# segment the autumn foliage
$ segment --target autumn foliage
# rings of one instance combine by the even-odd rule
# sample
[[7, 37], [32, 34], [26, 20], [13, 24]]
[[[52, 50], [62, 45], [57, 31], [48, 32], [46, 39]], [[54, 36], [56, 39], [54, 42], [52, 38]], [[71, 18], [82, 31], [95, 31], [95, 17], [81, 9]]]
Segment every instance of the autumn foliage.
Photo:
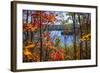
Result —
[[[45, 23], [48, 24], [52, 24], [50, 25], [54, 24], [54, 22], [56, 19], [54, 14], [50, 13], [48, 14], [45, 12], [43, 12], [37, 11], [33, 13], [32, 16], [32, 18], [35, 20], [32, 20], [32, 23], [29, 23], [23, 24], [23, 32], [35, 32], [40, 30], [40, 26], [42, 28], [46, 26]], [[64, 53], [63, 49], [59, 48], [61, 49], [57, 49], [57, 47], [55, 47], [53, 42], [50, 41], [51, 39], [48, 32], [44, 31], [41, 35], [43, 41], [42, 45], [45, 47], [43, 47], [44, 51], [48, 51], [48, 57], [49, 55], [48, 61], [51, 61], [64, 60]], [[40, 51], [41, 53], [40, 48], [39, 46], [41, 45], [37, 42], [31, 41], [28, 40], [24, 42], [24, 46], [23, 50], [24, 48], [23, 53], [24, 57], [24, 61], [28, 62], [29, 61], [37, 61], [35, 62], [40, 61], [40, 56], [41, 58]], [[38, 20], [36, 19], [33, 18], [38, 18]], [[36, 52], [31, 52], [34, 51]]]
[[[55, 41], [53, 38], [54, 41], [56, 42], [50, 41], [53, 39], [50, 37], [50, 32], [48, 30], [48, 25], [55, 25], [56, 18], [56, 14], [48, 11], [49, 12], [43, 11], [35, 11], [29, 15], [31, 15], [31, 22], [27, 23], [29, 22], [23, 23], [23, 34], [28, 38], [24, 40], [23, 43], [23, 62], [34, 62], [49, 61], [60, 61], [67, 60], [80, 59], [80, 55], [81, 49], [80, 51], [80, 46], [78, 45], [73, 46], [73, 43], [72, 46], [71, 45], [70, 50], [69, 47], [63, 47], [60, 45], [61, 43], [60, 37], [59, 39], [56, 35], [55, 37], [56, 37]], [[88, 34], [84, 34], [80, 37], [79, 41], [84, 43], [86, 44], [88, 43], [86, 42], [91, 40], [91, 36], [89, 32]], [[64, 29], [64, 33], [67, 34], [67, 31], [65, 30]], [[27, 20], [25, 21], [28, 21], [28, 17]], [[75, 54], [76, 56], [74, 59]], [[73, 48], [77, 47], [76, 48], [76, 49]], [[84, 49], [83, 50], [84, 52]]]

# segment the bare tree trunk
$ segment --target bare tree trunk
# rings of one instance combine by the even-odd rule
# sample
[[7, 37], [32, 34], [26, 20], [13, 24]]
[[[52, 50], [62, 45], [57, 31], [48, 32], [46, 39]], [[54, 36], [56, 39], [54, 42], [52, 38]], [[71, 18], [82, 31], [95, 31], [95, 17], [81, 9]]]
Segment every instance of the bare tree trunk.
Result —
[[[82, 37], [82, 26], [80, 25], [82, 25], [79, 13], [78, 15], [78, 18], [80, 26], [80, 40]], [[82, 46], [82, 41], [80, 41], [80, 59], [82, 59], [82, 48], [83, 44]]]
[[76, 29], [75, 31], [76, 27], [75, 29], [76, 25], [75, 27], [76, 23], [75, 18], [75, 14], [74, 12], [72, 16], [73, 20], [73, 31], [74, 35], [73, 33], [74, 39], [74, 45], [73, 43], [74, 47], [74, 59], [78, 58], [76, 56]]
[[[32, 35], [30, 35], [31, 37], [30, 39], [32, 43], [33, 41], [33, 32], [31, 30], [30, 34]], [[31, 17], [32, 11], [30, 9], [30, 13], [31, 21], [30, 20], [31, 25], [33, 25], [32, 22], [32, 15]]]
[[[87, 14], [86, 19], [87, 19], [86, 22], [86, 34], [89, 34], [89, 25], [88, 27], [89, 23], [88, 25], [89, 19], [89, 14]], [[88, 59], [88, 48], [89, 50], [88, 45], [88, 40], [86, 38], [86, 59]]]
[[[42, 21], [41, 16], [40, 17], [40, 61], [43, 61], [43, 53], [42, 40], [42, 27], [41, 24], [42, 26]], [[42, 12], [40, 11], [40, 16], [41, 14]]]
[[[26, 17], [27, 15], [26, 20], [26, 26], [28, 23], [28, 9], [27, 12]], [[28, 41], [29, 38], [29, 34], [27, 30], [26, 34], [27, 32], [26, 37]]]

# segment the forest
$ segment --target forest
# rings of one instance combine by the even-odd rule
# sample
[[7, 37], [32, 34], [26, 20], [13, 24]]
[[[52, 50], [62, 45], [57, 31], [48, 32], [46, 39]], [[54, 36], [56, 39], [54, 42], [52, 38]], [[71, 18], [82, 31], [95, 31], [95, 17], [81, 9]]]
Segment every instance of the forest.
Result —
[[23, 49], [23, 62], [36, 62], [53, 61], [59, 61], [76, 60], [82, 60], [91, 59], [91, 14], [89, 13], [70, 12], [64, 11], [48, 11], [30, 10], [23, 10], [23, 14], [22, 18], [23, 24], [22, 22], [23, 30]]

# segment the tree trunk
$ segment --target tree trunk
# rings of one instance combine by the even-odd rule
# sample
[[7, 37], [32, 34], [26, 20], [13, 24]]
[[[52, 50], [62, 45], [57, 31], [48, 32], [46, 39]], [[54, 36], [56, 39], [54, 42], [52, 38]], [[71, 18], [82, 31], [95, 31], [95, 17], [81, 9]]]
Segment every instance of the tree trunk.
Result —
[[[26, 37], [28, 41], [29, 39], [29, 33], [30, 32], [26, 31]], [[26, 24], [28, 24], [28, 9], [27, 12], [26, 16], [27, 16], [26, 20]]]
[[[80, 15], [78, 15], [78, 18], [80, 26], [80, 40], [82, 37], [82, 29], [81, 24]], [[82, 41], [80, 41], [80, 59], [82, 59]]]
[[73, 43], [74, 47], [74, 59], [78, 58], [76, 56], [76, 29], [75, 31], [76, 27], [75, 29], [76, 23], [75, 18], [75, 14], [74, 12], [72, 16], [73, 20], [73, 31], [74, 41], [74, 45]]
[[[43, 53], [42, 40], [42, 25], [41, 27], [42, 23], [42, 20], [40, 15], [40, 61], [43, 61]], [[40, 10], [40, 14], [41, 16], [41, 12]]]

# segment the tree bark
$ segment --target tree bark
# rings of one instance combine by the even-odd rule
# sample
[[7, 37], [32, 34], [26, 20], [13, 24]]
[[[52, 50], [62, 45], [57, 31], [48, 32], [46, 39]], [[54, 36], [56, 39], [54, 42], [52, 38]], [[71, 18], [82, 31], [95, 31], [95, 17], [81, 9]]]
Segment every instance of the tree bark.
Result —
[[75, 26], [76, 27], [75, 14], [74, 12], [72, 16], [73, 20], [73, 29], [74, 35], [73, 33], [74, 39], [74, 45], [73, 43], [74, 47], [74, 59], [78, 58], [76, 56], [76, 32], [75, 28], [76, 30]]
[[[78, 13], [78, 18], [80, 26], [80, 40], [82, 37], [82, 31], [81, 22], [80, 15]], [[82, 41], [80, 41], [80, 59], [82, 59]]]

